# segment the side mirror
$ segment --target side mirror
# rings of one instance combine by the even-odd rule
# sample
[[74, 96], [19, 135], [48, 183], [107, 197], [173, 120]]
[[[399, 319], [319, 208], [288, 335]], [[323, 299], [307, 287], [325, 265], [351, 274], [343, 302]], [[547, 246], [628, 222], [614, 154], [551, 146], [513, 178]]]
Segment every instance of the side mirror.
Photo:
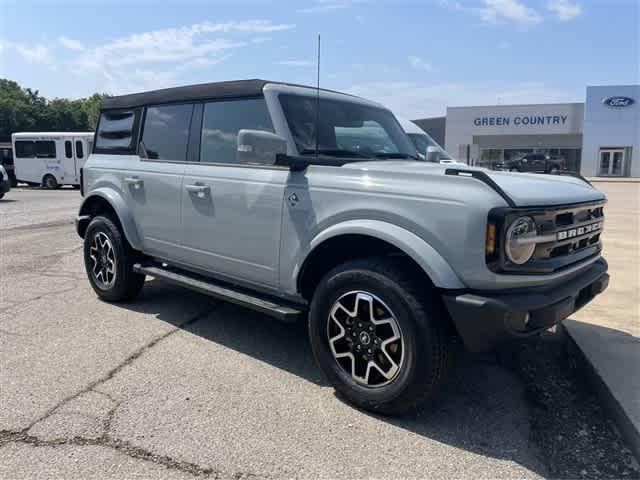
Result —
[[428, 146], [426, 152], [426, 161], [429, 162], [435, 163], [439, 163], [440, 155], [440, 150], [436, 147], [432, 146]]
[[276, 161], [276, 155], [281, 154], [286, 154], [287, 150], [287, 143], [284, 138], [271, 132], [256, 130], [243, 129], [238, 132], [237, 143], [237, 158], [240, 163], [246, 164], [273, 165]]

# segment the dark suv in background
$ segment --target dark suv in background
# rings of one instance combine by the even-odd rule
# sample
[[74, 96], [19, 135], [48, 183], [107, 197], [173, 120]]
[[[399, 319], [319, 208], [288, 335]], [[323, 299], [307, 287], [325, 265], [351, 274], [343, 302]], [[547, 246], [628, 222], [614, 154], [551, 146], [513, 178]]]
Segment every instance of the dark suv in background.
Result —
[[551, 157], [548, 155], [540, 153], [530, 153], [513, 160], [506, 161], [502, 163], [496, 164], [495, 169], [500, 170], [523, 172], [550, 173], [556, 173], [564, 169], [565, 165], [564, 159], [559, 157]]
[[6, 144], [0, 142], [0, 163], [4, 168], [9, 178], [11, 186], [14, 187], [17, 185], [17, 180], [15, 174], [13, 155], [12, 147], [10, 143]]

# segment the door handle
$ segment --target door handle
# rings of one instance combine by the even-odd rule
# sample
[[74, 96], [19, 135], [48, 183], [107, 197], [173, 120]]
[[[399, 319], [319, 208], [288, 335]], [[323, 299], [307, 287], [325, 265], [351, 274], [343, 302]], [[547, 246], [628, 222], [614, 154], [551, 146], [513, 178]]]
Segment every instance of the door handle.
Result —
[[208, 195], [209, 195], [210, 191], [210, 187], [207, 185], [187, 184], [186, 186], [185, 184], [185, 189], [190, 193], [196, 194], [195, 195], [199, 198], [203, 198]]
[[141, 188], [143, 184], [143, 180], [139, 178], [135, 177], [125, 177], [124, 180], [127, 184], [131, 185], [136, 189], [137, 189]]

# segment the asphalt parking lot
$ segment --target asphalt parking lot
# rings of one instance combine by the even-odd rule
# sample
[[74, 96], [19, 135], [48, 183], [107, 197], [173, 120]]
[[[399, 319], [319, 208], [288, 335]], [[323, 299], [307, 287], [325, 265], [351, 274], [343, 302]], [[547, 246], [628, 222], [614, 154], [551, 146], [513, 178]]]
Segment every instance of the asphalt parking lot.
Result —
[[[303, 325], [287, 325], [203, 296], [149, 280], [135, 303], [114, 305], [99, 301], [86, 280], [81, 255], [81, 242], [71, 224], [81, 200], [78, 190], [50, 191], [15, 189], [0, 204], [0, 478], [336, 478], [435, 478], [638, 477], [638, 469], [591, 394], [561, 366], [559, 357], [545, 357], [543, 342], [513, 354], [471, 355], [461, 352], [447, 386], [427, 409], [396, 419], [372, 416], [343, 403], [324, 382], [314, 364]], [[558, 445], [573, 441], [579, 438], [579, 455], [554, 456]], [[571, 402], [558, 416], [552, 416], [555, 400]], [[545, 389], [549, 373], [562, 380]], [[540, 420], [554, 418], [553, 427]]]

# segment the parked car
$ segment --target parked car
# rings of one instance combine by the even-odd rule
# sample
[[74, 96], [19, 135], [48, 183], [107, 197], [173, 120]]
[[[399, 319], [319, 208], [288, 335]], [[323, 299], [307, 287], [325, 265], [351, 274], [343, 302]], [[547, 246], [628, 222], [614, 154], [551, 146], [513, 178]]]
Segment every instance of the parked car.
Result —
[[501, 170], [506, 170], [516, 172], [526, 172], [547, 173], [554, 174], [560, 172], [564, 167], [564, 159], [559, 158], [540, 153], [529, 153], [514, 160], [512, 160], [497, 164], [495, 168]]
[[[453, 338], [460, 337], [469, 350], [483, 351], [510, 340], [533, 336], [561, 321], [603, 291], [608, 284], [607, 263], [601, 256], [604, 194], [577, 178], [529, 176], [419, 161], [416, 150], [390, 111], [378, 104], [352, 95], [260, 80], [248, 80], [189, 86], [109, 98], [102, 103], [94, 151], [83, 168], [82, 191], [84, 198], [76, 220], [77, 232], [84, 240], [84, 261], [89, 282], [99, 297], [109, 302], [132, 301], [142, 289], [146, 275], [202, 292], [285, 321], [308, 320], [311, 347], [319, 366], [339, 394], [361, 408], [388, 414], [401, 412], [430, 398], [442, 383], [451, 359]], [[347, 147], [357, 136], [369, 136], [366, 146]]]
[[467, 165], [453, 159], [438, 143], [416, 124], [404, 118], [397, 117], [403, 129], [412, 142], [418, 153], [419, 158], [428, 161], [443, 164], [448, 164]]
[[6, 171], [2, 165], [0, 165], [0, 199], [2, 199], [6, 193], [10, 190], [11, 186], [11, 181]]
[[11, 143], [0, 143], [0, 165], [2, 165], [8, 175], [11, 182], [11, 187], [17, 186], [17, 180], [15, 174], [12, 146]]
[[80, 171], [92, 149], [94, 132], [21, 132], [12, 134], [12, 139], [14, 154], [15, 170], [17, 179], [32, 186], [40, 185], [48, 189], [55, 189], [65, 185], [72, 185], [79, 188], [80, 180]]

